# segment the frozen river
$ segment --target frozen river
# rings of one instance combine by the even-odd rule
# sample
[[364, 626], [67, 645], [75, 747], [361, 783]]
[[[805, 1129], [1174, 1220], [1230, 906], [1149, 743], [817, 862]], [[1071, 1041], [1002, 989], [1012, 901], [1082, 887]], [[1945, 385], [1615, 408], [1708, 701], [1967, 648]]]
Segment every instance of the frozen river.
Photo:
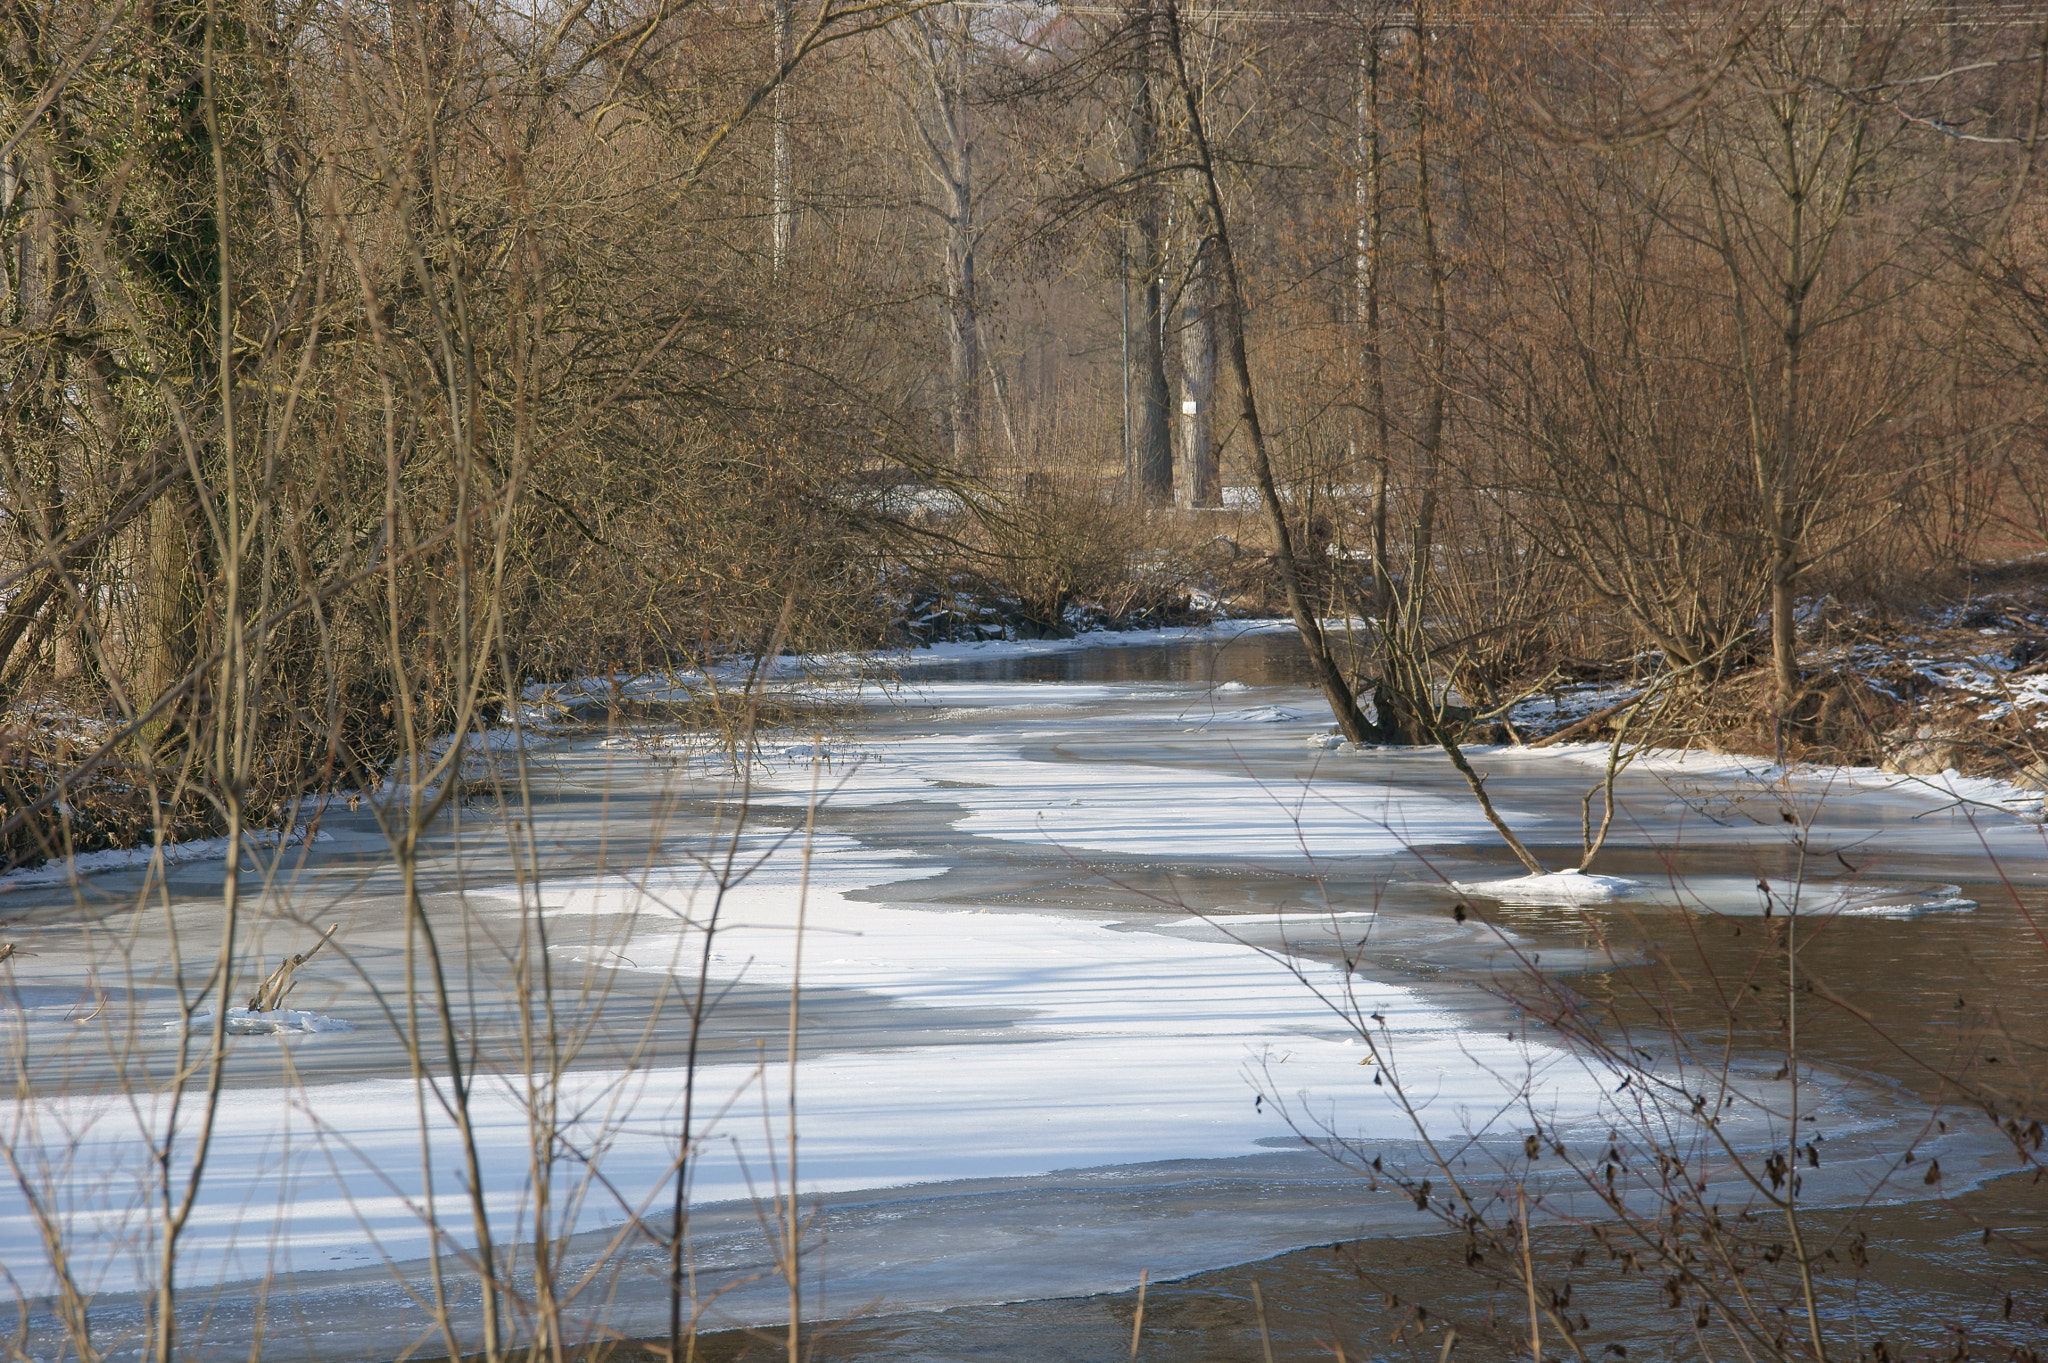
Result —
[[[520, 1279], [543, 1244], [581, 1325], [648, 1337], [667, 1329], [669, 1209], [685, 1112], [690, 1120], [688, 1314], [706, 1331], [782, 1320], [792, 1157], [804, 1315], [824, 1318], [1082, 1296], [1244, 1264], [1319, 1243], [1435, 1231], [1439, 1219], [1356, 1167], [1425, 1173], [1447, 1157], [1479, 1185], [1505, 1178], [1530, 1131], [1571, 1146], [1667, 1117], [1622, 1071], [1561, 1043], [1504, 996], [1502, 982], [1563, 979], [1602, 1016], [1628, 1013], [1617, 984], [1685, 953], [1704, 988], [1748, 921], [1795, 905], [1812, 923], [1807, 969], [1899, 1017], [1888, 1034], [1816, 1019], [1808, 1068], [1788, 1078], [1767, 1034], [1728, 1030], [1717, 1066], [1675, 1043], [1645, 1065], [1725, 1112], [1722, 1131], [1741, 1150], [1781, 1144], [1793, 1104], [1831, 1157], [1806, 1176], [1813, 1206], [1959, 1194], [2012, 1167], [2012, 1147], [1938, 1109], [1941, 1068], [1983, 1064], [1957, 1040], [1995, 1002], [1998, 1037], [2044, 1037], [2043, 829], [1937, 787], [1835, 773], [1751, 773], [1727, 759], [1646, 757], [1620, 779], [1616, 829], [1593, 870], [1630, 882], [1610, 903], [1478, 888], [1521, 874], [1440, 753], [1321, 747], [1327, 718], [1282, 635], [1209, 633], [1168, 646], [985, 652], [863, 689], [822, 736], [777, 732], [746, 783], [702, 763], [657, 727], [551, 733], [478, 759], [470, 796], [424, 845], [420, 903], [442, 960], [440, 990], [373, 811], [329, 808], [314, 843], [243, 859], [253, 909], [238, 935], [230, 1003], [334, 924], [283, 1012], [230, 1039], [209, 1155], [178, 1254], [193, 1355], [271, 1359], [440, 1354], [430, 1315], [435, 1254], [457, 1316], [474, 1317], [472, 1165], [497, 1249]], [[0, 932], [16, 947], [4, 1005], [17, 1091], [6, 1139], [16, 1170], [0, 1201], [0, 1265], [35, 1308], [29, 1331], [55, 1357], [53, 1242], [93, 1310], [101, 1349], [131, 1349], [163, 1224], [156, 1152], [182, 1171], [204, 1110], [179, 1007], [205, 990], [221, 933], [220, 862], [189, 861], [158, 881], [118, 868], [66, 885], [0, 882]], [[1597, 751], [1474, 751], [1500, 809], [1551, 866], [1574, 865]], [[1945, 1171], [1940, 1186], [1897, 1177], [1907, 1151]], [[523, 777], [525, 807], [485, 793]], [[456, 1123], [451, 1071], [471, 1086]]]

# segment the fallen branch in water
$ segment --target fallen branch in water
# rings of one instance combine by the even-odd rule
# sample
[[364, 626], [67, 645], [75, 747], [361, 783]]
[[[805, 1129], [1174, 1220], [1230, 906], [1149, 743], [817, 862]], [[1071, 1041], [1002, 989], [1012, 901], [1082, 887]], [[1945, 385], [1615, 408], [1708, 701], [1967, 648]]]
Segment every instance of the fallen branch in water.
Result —
[[1594, 728], [1633, 706], [1642, 697], [1639, 693], [1576, 721], [1556, 732], [1532, 741], [1525, 745], [1529, 749], [1541, 748], [1567, 739]]
[[248, 1010], [253, 1013], [274, 1011], [282, 1007], [283, 1001], [291, 986], [292, 977], [295, 971], [314, 956], [327, 943], [339, 926], [333, 923], [311, 948], [287, 959], [269, 975], [248, 1002]]

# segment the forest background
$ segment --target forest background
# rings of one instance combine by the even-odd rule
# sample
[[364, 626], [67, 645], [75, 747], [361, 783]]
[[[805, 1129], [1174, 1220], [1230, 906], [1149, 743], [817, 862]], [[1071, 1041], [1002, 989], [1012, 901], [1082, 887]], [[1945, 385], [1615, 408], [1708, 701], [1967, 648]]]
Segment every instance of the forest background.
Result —
[[[2041, 148], [2048, 97], [2048, 18], [2006, 3], [1301, 5], [1283, 10], [858, 0], [303, 3], [11, 1], [0, 37], [0, 464], [6, 525], [0, 527], [0, 837], [9, 859], [242, 829], [309, 791], [368, 789], [432, 758], [434, 737], [501, 721], [531, 685], [756, 657], [1286, 609], [1303, 625], [1339, 723], [1352, 738], [1424, 740], [1556, 679], [1658, 669], [1678, 682], [1657, 724], [1750, 750], [1874, 761], [1913, 741], [1897, 690], [1814, 660], [1818, 644], [1966, 594], [1984, 567], [2048, 549]], [[2018, 729], [1976, 745], [2008, 766], [2031, 751]]]

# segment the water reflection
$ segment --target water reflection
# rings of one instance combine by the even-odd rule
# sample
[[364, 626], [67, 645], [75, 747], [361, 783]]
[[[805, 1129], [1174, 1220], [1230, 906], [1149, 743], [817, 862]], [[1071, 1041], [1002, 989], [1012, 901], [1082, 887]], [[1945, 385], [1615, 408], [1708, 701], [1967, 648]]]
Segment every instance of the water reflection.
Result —
[[914, 676], [929, 681], [1143, 683], [1177, 683], [1214, 686], [1235, 682], [1248, 686], [1308, 686], [1315, 682], [1302, 644], [1294, 633], [1267, 630], [1220, 637], [1213, 633], [1192, 639], [1177, 631], [1161, 631], [1156, 643], [1128, 643], [1042, 655], [916, 663]]

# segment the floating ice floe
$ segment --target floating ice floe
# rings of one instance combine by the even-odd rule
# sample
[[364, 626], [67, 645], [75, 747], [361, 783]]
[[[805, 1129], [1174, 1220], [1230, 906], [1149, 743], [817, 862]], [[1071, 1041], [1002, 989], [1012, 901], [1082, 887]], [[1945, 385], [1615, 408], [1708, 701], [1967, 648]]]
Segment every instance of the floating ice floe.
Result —
[[[226, 1027], [228, 1034], [241, 1035], [332, 1033], [353, 1031], [356, 1025], [351, 1021], [305, 1010], [291, 1009], [259, 1010], [237, 1007], [228, 1009]], [[216, 1015], [212, 1010], [193, 1016], [189, 1025], [194, 1032], [210, 1029], [214, 1024]], [[175, 1030], [182, 1024], [175, 1021], [166, 1024], [167, 1029]]]
[[1737, 875], [1689, 876], [1649, 883], [1572, 871], [1474, 883], [1451, 882], [1440, 887], [1456, 893], [1520, 904], [1590, 904], [1626, 898], [1639, 905], [1683, 909], [1734, 917], [1763, 917], [1796, 914], [1809, 918], [1828, 916], [1899, 919], [1972, 911], [1978, 906], [1954, 884], [1810, 880], [1805, 882]]
[[1260, 723], [1296, 722], [1305, 717], [1302, 711], [1281, 706], [1266, 705], [1252, 707], [1216, 716], [1217, 720], [1225, 722]]
[[1795, 909], [1803, 916], [1832, 916], [1901, 919], [1974, 910], [1977, 902], [1963, 896], [1959, 885], [1935, 883], [1895, 884], [1842, 881], [1794, 882], [1771, 879], [1716, 896], [1711, 885], [1686, 882], [1689, 892], [1702, 895], [1719, 912], [1756, 913], [1766, 908], [1779, 915]]
[[1977, 902], [1958, 893], [1906, 902], [1872, 904], [1841, 909], [1841, 916], [1898, 919], [1915, 918], [1931, 914], [1968, 912], [1978, 908]]
[[1641, 882], [1620, 878], [1586, 873], [1576, 869], [1500, 880], [1468, 883], [1452, 882], [1447, 887], [1455, 892], [1513, 903], [1551, 904], [1597, 903], [1629, 896], [1645, 888]]
[[1963, 896], [1960, 886], [1953, 883], [1764, 878], [1748, 875], [1701, 875], [1681, 877], [1648, 887], [1634, 899], [1729, 917], [1760, 917], [1798, 915], [1805, 918], [1844, 917], [1903, 919], [1974, 910], [1977, 902]]

